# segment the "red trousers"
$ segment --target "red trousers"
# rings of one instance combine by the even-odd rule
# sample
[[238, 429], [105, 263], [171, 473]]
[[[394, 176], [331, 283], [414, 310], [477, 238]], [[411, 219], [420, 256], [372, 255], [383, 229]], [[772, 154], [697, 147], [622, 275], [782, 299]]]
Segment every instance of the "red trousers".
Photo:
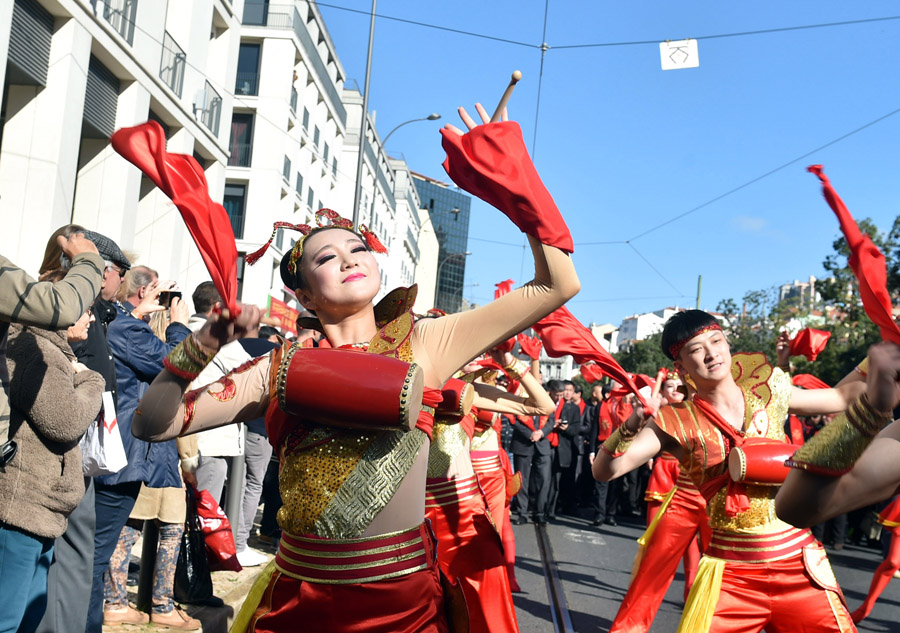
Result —
[[764, 563], [740, 563], [728, 562], [725, 566], [720, 593], [710, 629], [710, 633], [758, 633], [764, 629], [768, 633], [829, 633], [857, 631], [841, 598], [837, 593], [820, 588], [806, 571], [801, 555], [784, 560]]
[[509, 506], [507, 500], [507, 476], [500, 453], [496, 451], [490, 460], [478, 458], [489, 451], [472, 452], [473, 466], [485, 496], [490, 513], [495, 525], [501, 536], [503, 550], [509, 582], [512, 591], [520, 591], [515, 575], [515, 539], [511, 524]]
[[[464, 593], [469, 614], [470, 633], [517, 633], [518, 629], [499, 535], [488, 516], [484, 497], [474, 477], [457, 480], [428, 480], [426, 487], [426, 517], [430, 520], [438, 542], [438, 560], [441, 569], [451, 582], [458, 582]], [[454, 484], [459, 493], [454, 494]]]
[[686, 494], [678, 490], [672, 499], [666, 511], [661, 518], [650, 541], [646, 547], [637, 572], [629, 587], [610, 629], [610, 633], [646, 633], [650, 628], [662, 601], [674, 577], [680, 560], [692, 546], [696, 547], [696, 539], [699, 534], [704, 544], [709, 542], [710, 530], [704, 502], [698, 493]]

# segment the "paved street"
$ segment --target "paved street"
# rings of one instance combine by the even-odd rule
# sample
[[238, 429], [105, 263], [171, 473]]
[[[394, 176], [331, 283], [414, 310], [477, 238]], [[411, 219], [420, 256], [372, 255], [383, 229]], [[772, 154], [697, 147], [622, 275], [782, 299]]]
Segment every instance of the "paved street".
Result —
[[[587, 521], [564, 517], [548, 526], [552, 547], [558, 563], [574, 628], [577, 633], [591, 633], [608, 630], [628, 583], [633, 559], [637, 549], [636, 540], [644, 530], [641, 524], [620, 522], [620, 526], [593, 528]], [[523, 592], [514, 596], [521, 633], [544, 633], [552, 631], [547, 593], [534, 525], [514, 526], [517, 548], [517, 576]], [[848, 545], [840, 552], [828, 551], [833, 567], [852, 609], [856, 608], [865, 596], [874, 570], [881, 561], [880, 551]], [[900, 632], [900, 580], [893, 582], [882, 595], [871, 615], [858, 627], [861, 632]], [[676, 631], [681, 612], [684, 580], [680, 570], [667, 594], [653, 627], [653, 632], [670, 633]]]

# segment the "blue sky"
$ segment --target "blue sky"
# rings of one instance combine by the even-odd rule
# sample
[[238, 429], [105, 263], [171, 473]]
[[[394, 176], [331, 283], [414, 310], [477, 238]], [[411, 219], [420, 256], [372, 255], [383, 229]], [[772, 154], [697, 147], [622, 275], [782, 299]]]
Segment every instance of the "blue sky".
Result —
[[[856, 218], [870, 217], [885, 231], [900, 212], [899, 112], [651, 233], [644, 232], [900, 108], [900, 20], [742, 36], [702, 39], [713, 35], [900, 15], [900, 5], [885, 1], [858, 3], [798, 0], [788, 3], [659, 2], [623, 3], [550, 0], [537, 134], [535, 128], [545, 2], [458, 0], [454, 3], [378, 0], [378, 13], [531, 44], [523, 46], [381, 19], [377, 19], [369, 104], [382, 137], [399, 123], [438, 111], [444, 119], [407, 125], [390, 138], [388, 152], [403, 155], [413, 170], [447, 181], [438, 129], [445, 122], [459, 123], [455, 108], [481, 101], [492, 111], [514, 68], [525, 74], [510, 103], [511, 117], [520, 122], [538, 169], [573, 233], [582, 292], [568, 305], [582, 322], [620, 322], [624, 316], [672, 305], [694, 305], [698, 274], [703, 276], [701, 306], [712, 310], [723, 297], [739, 300], [745, 292], [824, 273], [821, 264], [838, 233], [837, 224], [806, 164], [821, 163]], [[511, 277], [519, 285], [532, 277], [530, 253], [523, 258], [522, 235], [500, 212], [476, 199], [472, 208], [465, 297], [482, 303], [492, 299], [494, 283]], [[348, 76], [363, 85], [369, 22], [368, 16], [319, 5]], [[700, 68], [662, 72], [658, 41], [698, 37]], [[366, 0], [332, 0], [332, 4], [368, 12], [372, 4]], [[566, 45], [638, 41], [646, 44], [564, 49]]]

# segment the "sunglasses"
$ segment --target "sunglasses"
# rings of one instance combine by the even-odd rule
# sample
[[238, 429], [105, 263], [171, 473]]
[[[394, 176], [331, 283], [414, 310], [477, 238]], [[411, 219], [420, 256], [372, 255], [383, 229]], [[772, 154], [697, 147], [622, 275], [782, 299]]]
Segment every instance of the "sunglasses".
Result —
[[111, 263], [107, 262], [105, 270], [110, 270], [118, 273], [120, 279], [124, 279], [126, 271], [122, 269]]

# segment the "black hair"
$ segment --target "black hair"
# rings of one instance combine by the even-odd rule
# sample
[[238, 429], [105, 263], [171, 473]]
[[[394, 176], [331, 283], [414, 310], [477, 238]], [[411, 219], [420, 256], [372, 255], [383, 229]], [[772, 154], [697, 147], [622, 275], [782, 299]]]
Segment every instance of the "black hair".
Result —
[[[283, 256], [280, 262], [280, 275], [283, 282], [287, 287], [293, 290], [306, 290], [307, 286], [301, 270], [302, 254], [298, 260], [295, 272], [292, 273], [289, 268], [292, 249], [288, 249]], [[309, 234], [300, 239], [304, 240], [316, 233], [331, 229], [339, 229], [348, 230], [361, 240], [369, 251], [369, 246], [365, 239], [356, 231], [349, 229], [342, 229], [344, 227], [330, 226], [317, 227], [312, 229]]]
[[560, 392], [564, 391], [564, 381], [553, 379], [549, 381], [548, 380], [546, 390], [549, 392]]
[[258, 338], [263, 339], [267, 339], [273, 335], [280, 336], [280, 332], [275, 328], [271, 326], [264, 325], [259, 328], [258, 333]]
[[[602, 385], [602, 393], [603, 395], [607, 395], [611, 393], [612, 389], [612, 385], [607, 383]], [[595, 383], [595, 387], [596, 385], [598, 383]]]
[[677, 360], [670, 351], [673, 347], [692, 338], [702, 329], [708, 326], [720, 325], [718, 320], [710, 314], [701, 310], [692, 309], [679, 312], [670, 317], [664, 326], [661, 339], [662, 352], [671, 360]]
[[583, 394], [583, 389], [580, 385], [573, 383], [574, 385], [574, 392], [579, 394]]
[[222, 300], [220, 295], [212, 281], [206, 281], [197, 286], [192, 295], [192, 299], [194, 306], [195, 312], [199, 314], [206, 314], [218, 302]]

